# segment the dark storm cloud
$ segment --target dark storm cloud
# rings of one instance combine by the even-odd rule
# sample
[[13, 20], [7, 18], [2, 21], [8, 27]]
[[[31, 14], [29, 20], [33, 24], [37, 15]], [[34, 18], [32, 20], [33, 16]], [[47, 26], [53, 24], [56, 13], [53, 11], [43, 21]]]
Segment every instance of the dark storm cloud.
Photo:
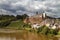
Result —
[[[55, 15], [59, 17], [58, 15], [60, 15], [60, 0], [0, 0], [0, 14], [6, 14], [13, 15], [11, 14], [15, 15], [18, 14], [22, 14], [26, 13], [30, 15], [30, 14], [34, 14], [36, 11], [40, 11], [39, 12], [44, 10], [47, 14], [47, 15], [51, 16], [52, 13], [52, 16]], [[2, 13], [1, 11], [2, 9]], [[7, 13], [4, 13], [5, 12]]]

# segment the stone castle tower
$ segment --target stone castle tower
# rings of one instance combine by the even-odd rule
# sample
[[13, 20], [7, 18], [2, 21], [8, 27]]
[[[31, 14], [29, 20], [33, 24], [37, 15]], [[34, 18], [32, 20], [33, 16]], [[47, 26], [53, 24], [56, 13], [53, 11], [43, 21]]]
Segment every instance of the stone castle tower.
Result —
[[36, 15], [40, 15], [40, 18], [41, 16], [44, 20], [46, 17], [46, 12], [45, 14], [44, 10], [42, 14], [39, 14], [39, 12], [36, 12]]
[[43, 13], [42, 16], [42, 18], [46, 18], [46, 13]]

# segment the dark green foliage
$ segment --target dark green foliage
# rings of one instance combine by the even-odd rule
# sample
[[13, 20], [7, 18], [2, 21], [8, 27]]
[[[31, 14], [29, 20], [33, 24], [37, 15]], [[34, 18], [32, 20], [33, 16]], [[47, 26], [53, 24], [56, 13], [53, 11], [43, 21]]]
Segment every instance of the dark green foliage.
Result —
[[25, 18], [29, 16], [26, 14], [22, 14], [24, 15], [19, 15], [15, 16], [11, 15], [0, 15], [0, 27], [5, 26], [7, 26], [11, 23], [9, 22], [20, 20], [26, 19]]
[[39, 28], [38, 29], [38, 34], [39, 32], [46, 35], [47, 35], [48, 31], [49, 31], [48, 27], [46, 27], [45, 25]]
[[45, 26], [45, 25], [41, 27], [40, 27], [36, 30], [38, 30], [38, 33], [42, 31]]
[[26, 28], [31, 28], [31, 25], [27, 24], [24, 24], [23, 27]]
[[26, 14], [22, 14], [24, 15], [16, 15], [18, 16], [10, 15], [0, 15], [0, 21], [3, 20], [8, 20], [15, 21], [20, 19], [23, 20], [28, 17], [30, 17]]
[[22, 15], [18, 15], [16, 16], [17, 20], [20, 19], [22, 19]]
[[56, 29], [52, 30], [54, 29], [50, 29], [48, 33], [49, 34], [57, 35], [58, 31]]
[[22, 17], [23, 20], [28, 17], [29, 17], [27, 14], [23, 14]]
[[0, 21], [3, 21], [1, 20], [6, 21], [4, 20], [8, 21], [11, 21], [16, 19], [15, 16], [11, 15], [0, 15]]
[[22, 14], [24, 15], [17, 15], [16, 17], [17, 21], [19, 19], [23, 20], [28, 17], [30, 17], [26, 14]]
[[10, 21], [2, 21], [4, 22], [0, 22], [0, 27], [5, 27], [9, 25], [10, 23]]
[[38, 31], [36, 32], [41, 33], [47, 35], [57, 35], [58, 31], [57, 29], [49, 29], [48, 27], [44, 26], [41, 27], [37, 29]]

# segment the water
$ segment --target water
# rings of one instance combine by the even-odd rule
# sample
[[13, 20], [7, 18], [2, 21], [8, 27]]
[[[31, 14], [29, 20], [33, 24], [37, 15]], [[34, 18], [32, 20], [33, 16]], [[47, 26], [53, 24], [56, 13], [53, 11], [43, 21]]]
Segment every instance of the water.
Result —
[[[19, 32], [19, 33], [0, 33], [0, 40], [58, 40], [56, 37], [50, 38], [50, 39], [46, 36], [41, 34], [33, 33], [33, 32], [25, 32], [24, 30], [23, 32]], [[60, 40], [60, 39], [59, 40]]]

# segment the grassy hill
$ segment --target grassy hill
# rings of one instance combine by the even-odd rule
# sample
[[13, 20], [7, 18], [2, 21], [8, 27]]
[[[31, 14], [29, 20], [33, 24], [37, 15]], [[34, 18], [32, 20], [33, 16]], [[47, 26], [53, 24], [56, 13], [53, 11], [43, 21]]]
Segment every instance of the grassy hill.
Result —
[[24, 24], [22, 20], [18, 20], [16, 21], [12, 21], [6, 28], [18, 29], [19, 28], [23, 27]]

